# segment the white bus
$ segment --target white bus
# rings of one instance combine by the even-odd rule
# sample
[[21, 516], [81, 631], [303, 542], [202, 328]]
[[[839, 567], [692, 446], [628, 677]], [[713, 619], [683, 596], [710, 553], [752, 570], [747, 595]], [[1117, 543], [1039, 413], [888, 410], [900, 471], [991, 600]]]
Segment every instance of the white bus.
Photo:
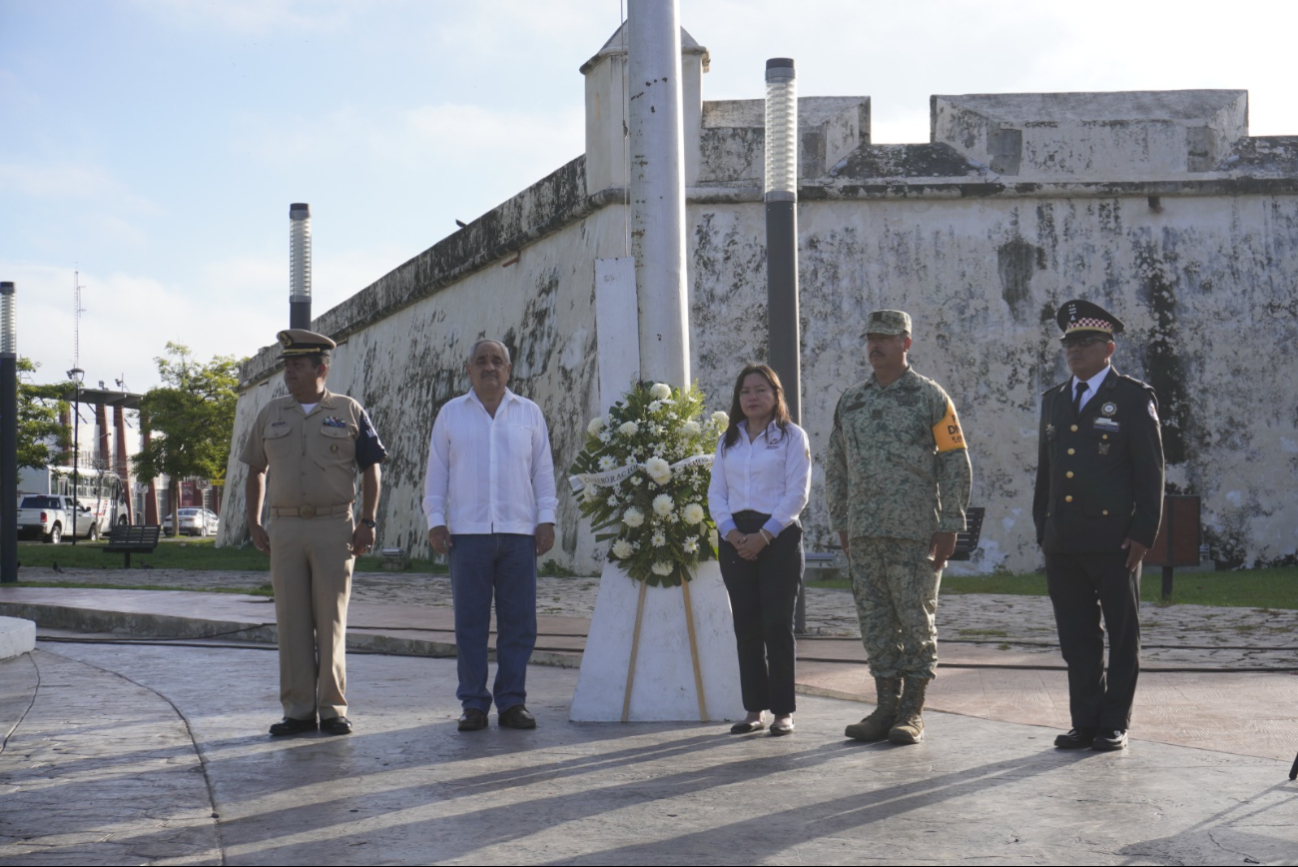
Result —
[[[78, 468], [75, 496], [80, 504], [88, 508], [94, 516], [98, 535], [106, 535], [114, 525], [128, 523], [127, 493], [116, 473], [92, 468]], [[73, 496], [74, 473], [72, 467], [53, 466], [39, 469], [24, 468], [19, 474], [19, 494], [58, 495]]]

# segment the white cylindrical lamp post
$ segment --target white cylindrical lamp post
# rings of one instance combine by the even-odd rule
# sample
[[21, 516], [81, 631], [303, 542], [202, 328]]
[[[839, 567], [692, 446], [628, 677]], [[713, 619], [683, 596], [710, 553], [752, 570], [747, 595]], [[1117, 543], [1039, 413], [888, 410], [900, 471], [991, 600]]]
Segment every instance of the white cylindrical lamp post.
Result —
[[797, 103], [794, 61], [790, 58], [772, 58], [766, 63], [765, 148], [765, 205], [767, 236], [768, 302], [768, 361], [782, 381], [791, 417], [800, 424], [800, 336], [797, 240]]
[[[771, 58], [766, 65], [765, 142], [765, 206], [767, 237], [768, 301], [768, 362], [781, 380], [790, 416], [795, 423], [800, 423], [800, 327], [797, 236], [797, 167], [798, 149], [796, 81], [794, 62], [792, 58]], [[805, 593], [799, 593], [795, 610], [795, 632], [805, 635]]]
[[310, 208], [308, 203], [292, 203], [290, 207], [290, 328], [310, 329], [311, 324], [311, 245]]

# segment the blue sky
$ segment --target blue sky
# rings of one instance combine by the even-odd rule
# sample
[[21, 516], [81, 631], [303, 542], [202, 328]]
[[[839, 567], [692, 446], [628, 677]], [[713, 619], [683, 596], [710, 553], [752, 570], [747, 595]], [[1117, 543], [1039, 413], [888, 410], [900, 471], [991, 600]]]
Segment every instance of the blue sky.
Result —
[[[128, 387], [141, 392], [156, 383], [154, 359], [170, 340], [187, 344], [201, 357], [251, 354], [287, 322], [289, 202], [312, 204], [315, 311], [321, 313], [455, 230], [577, 155], [583, 150], [583, 82], [577, 68], [617, 29], [622, 8], [618, 0], [460, 3], [405, 0], [0, 0], [0, 277], [19, 286], [19, 352], [41, 363], [40, 380], [60, 379], [73, 362], [73, 272], [80, 271], [83, 294], [80, 361], [90, 383], [124, 376]], [[1059, 4], [975, 2], [740, 2], [681, 0], [681, 22], [712, 54], [712, 71], [704, 77], [704, 99], [761, 98], [765, 58], [792, 55], [798, 62], [801, 95], [871, 95], [876, 143], [928, 140], [928, 96], [933, 93], [1208, 88], [1248, 88], [1252, 134], [1298, 134], [1298, 104], [1289, 63], [1298, 4], [1269, 4], [1273, 11], [1223, 14], [1221, 4], [1092, 2], [1073, 12]]]

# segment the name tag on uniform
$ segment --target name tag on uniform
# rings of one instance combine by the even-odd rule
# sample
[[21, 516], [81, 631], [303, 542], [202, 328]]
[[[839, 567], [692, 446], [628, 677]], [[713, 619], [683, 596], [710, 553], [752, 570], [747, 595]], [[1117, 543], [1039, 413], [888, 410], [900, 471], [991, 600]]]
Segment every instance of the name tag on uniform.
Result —
[[1094, 428], [1112, 432], [1116, 432], [1120, 430], [1120, 423], [1111, 418], [1101, 416], [1094, 419]]

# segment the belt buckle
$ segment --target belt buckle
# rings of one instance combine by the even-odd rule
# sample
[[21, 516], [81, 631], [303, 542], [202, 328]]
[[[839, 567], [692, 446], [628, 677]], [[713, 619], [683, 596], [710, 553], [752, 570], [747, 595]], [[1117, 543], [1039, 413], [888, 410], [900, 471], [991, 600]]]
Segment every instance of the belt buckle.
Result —
[[299, 507], [298, 512], [300, 517], [309, 519], [316, 517], [317, 513], [316, 507], [312, 505], [307, 505]]

